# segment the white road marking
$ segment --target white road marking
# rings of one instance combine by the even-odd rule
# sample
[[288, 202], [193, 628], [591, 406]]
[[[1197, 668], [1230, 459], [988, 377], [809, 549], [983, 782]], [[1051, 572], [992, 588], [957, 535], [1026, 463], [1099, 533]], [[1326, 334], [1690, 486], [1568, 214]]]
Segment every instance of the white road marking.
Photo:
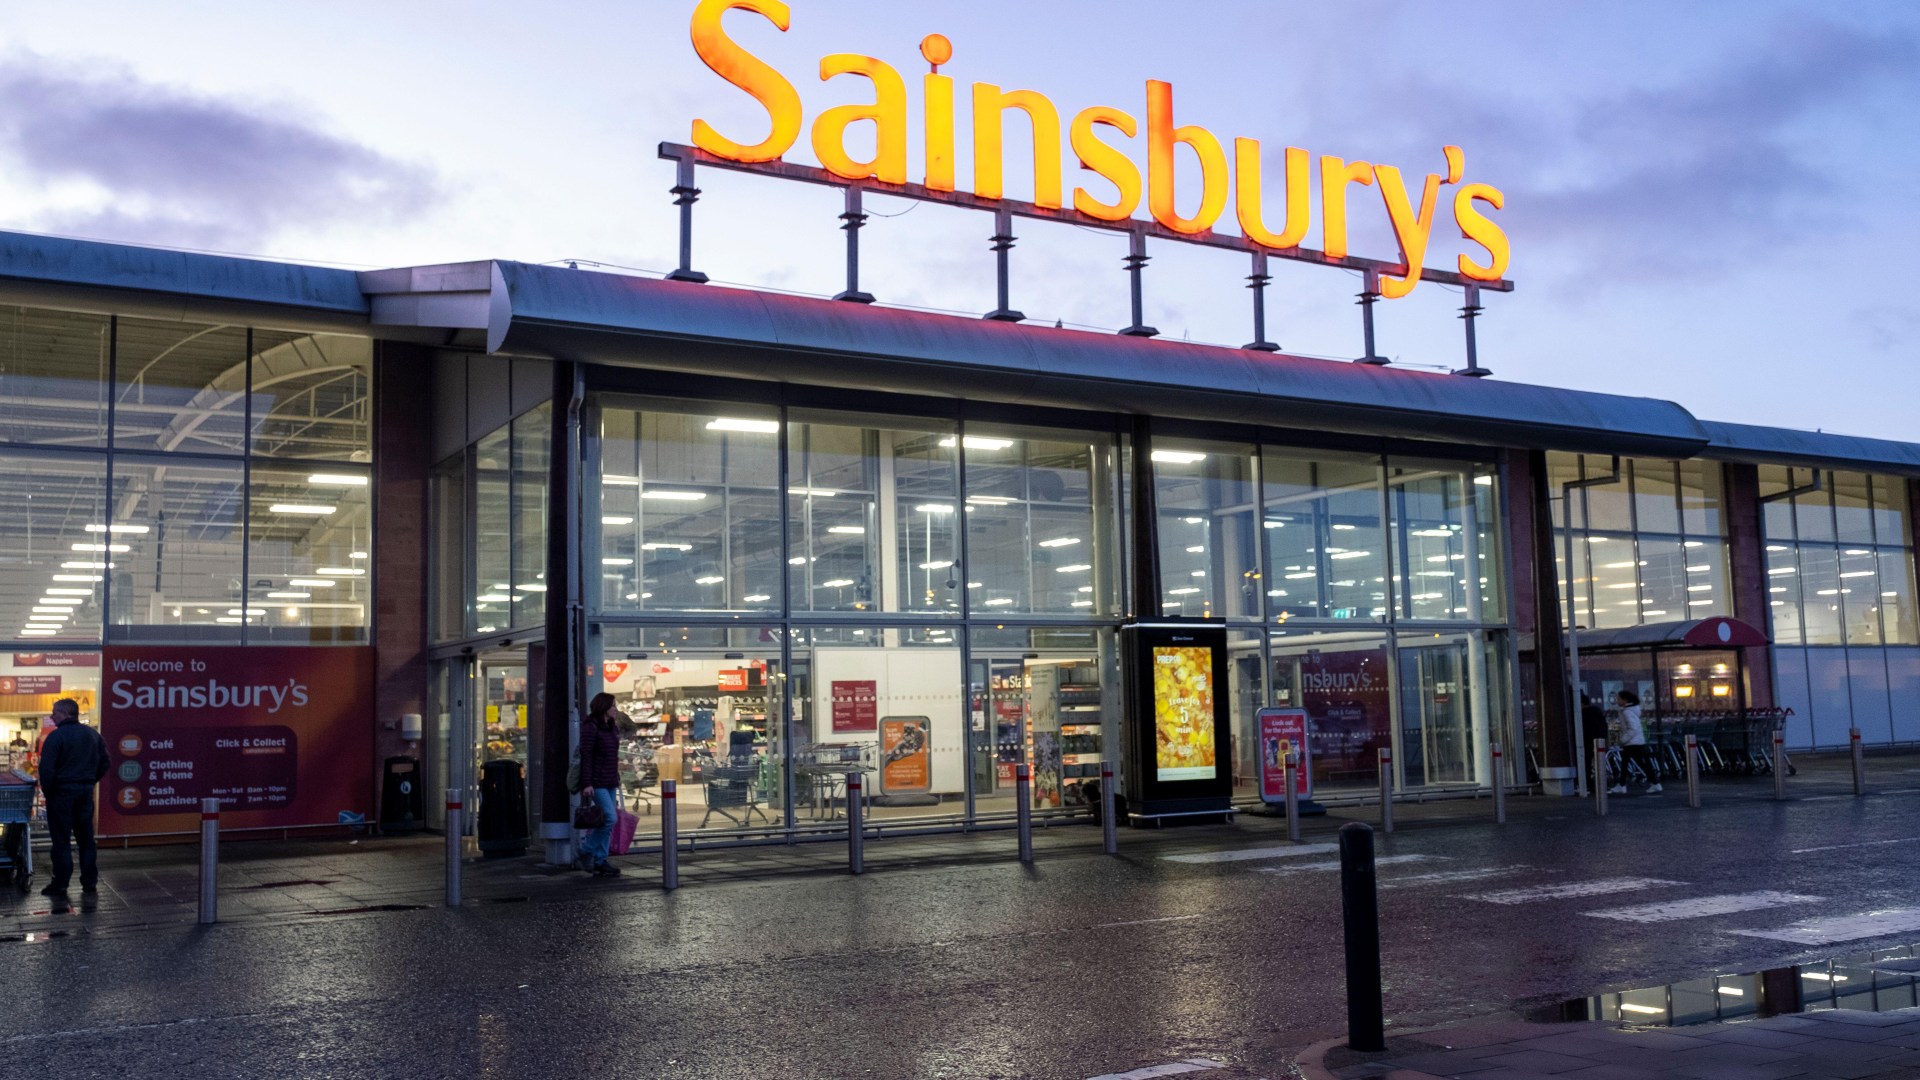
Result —
[[1920, 842], [1920, 836], [1853, 843], [1810, 847], [1803, 849], [1792, 849], [1791, 853], [1797, 854], [1810, 853], [1870, 846], [1880, 846], [1905, 843]]
[[1759, 891], [1745, 894], [1727, 894], [1651, 904], [1586, 912], [1581, 913], [1591, 917], [1643, 923], [1665, 922], [1823, 901], [1822, 897], [1771, 891]]
[[1463, 895], [1459, 898], [1505, 905], [1509, 905], [1637, 891], [1650, 888], [1677, 886], [1685, 883], [1660, 879], [1638, 878], [1615, 878], [1536, 886], [1487, 893]]
[[1090, 929], [1112, 928], [1192, 920], [1202, 918], [1203, 914], [1184, 915], [1112, 922], [1093, 925]]
[[1820, 945], [1844, 942], [1920, 930], [1920, 907], [1886, 910], [1858, 915], [1813, 919], [1792, 926], [1769, 930], [1731, 930], [1732, 934], [1810, 945]]
[[[1282, 874], [1309, 871], [1339, 870], [1342, 864], [1337, 860], [1324, 861], [1255, 868], [1256, 872]], [[1401, 855], [1381, 856], [1374, 859], [1377, 866], [1441, 860], [1449, 860], [1449, 857], [1418, 854], [1403, 854]]]
[[1141, 1068], [1123, 1073], [1109, 1073], [1094, 1077], [1090, 1080], [1151, 1080], [1158, 1077], [1178, 1075], [1211, 1070], [1225, 1067], [1225, 1063], [1203, 1058], [1194, 1058], [1166, 1064]]
[[1427, 885], [1463, 883], [1518, 873], [1532, 868], [1522, 863], [1508, 866], [1436, 872], [1384, 879], [1377, 884], [1380, 889], [1387, 889]]
[[1163, 856], [1164, 861], [1194, 864], [1224, 863], [1323, 854], [1338, 851], [1338, 844], [1304, 844]]

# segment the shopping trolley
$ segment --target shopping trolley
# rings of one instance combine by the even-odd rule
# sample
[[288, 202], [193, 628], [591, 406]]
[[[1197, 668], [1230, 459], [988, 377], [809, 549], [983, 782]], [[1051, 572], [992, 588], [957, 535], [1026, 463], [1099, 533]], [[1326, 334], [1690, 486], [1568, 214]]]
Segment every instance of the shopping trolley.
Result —
[[31, 781], [21, 782], [15, 774], [0, 770], [0, 856], [0, 886], [10, 879], [17, 890], [23, 893], [29, 891], [32, 872], [31, 820], [36, 788]]

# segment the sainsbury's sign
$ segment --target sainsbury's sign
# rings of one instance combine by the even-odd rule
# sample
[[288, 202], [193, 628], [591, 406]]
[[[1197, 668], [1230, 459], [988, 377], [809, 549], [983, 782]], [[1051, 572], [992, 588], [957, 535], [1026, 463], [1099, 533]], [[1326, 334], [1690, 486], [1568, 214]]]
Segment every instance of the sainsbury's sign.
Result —
[[[1230, 148], [1205, 127], [1175, 123], [1173, 86], [1153, 79], [1145, 83], [1144, 117], [1104, 104], [1083, 108], [1064, 125], [1065, 142], [1081, 168], [1104, 179], [1112, 194], [1077, 186], [1068, 194], [1063, 169], [1063, 125], [1059, 110], [1044, 93], [977, 82], [970, 87], [973, 196], [989, 201], [1004, 197], [1006, 113], [1020, 111], [1031, 126], [1035, 206], [1106, 223], [1127, 221], [1144, 201], [1154, 222], [1187, 237], [1209, 234], [1231, 206], [1240, 231], [1252, 244], [1278, 252], [1298, 251], [1313, 221], [1311, 154], [1302, 147], [1284, 149], [1284, 208], [1277, 232], [1270, 224], [1261, 143], [1253, 138], [1234, 137]], [[1349, 255], [1349, 193], [1356, 186], [1376, 189], [1396, 239], [1404, 272], [1380, 276], [1380, 295], [1404, 297], [1418, 285], [1443, 194], [1461, 237], [1480, 250], [1457, 256], [1459, 275], [1474, 282], [1501, 282], [1511, 258], [1506, 232], [1485, 211], [1503, 209], [1506, 196], [1490, 183], [1465, 183], [1466, 159], [1461, 147], [1445, 146], [1445, 169], [1424, 175], [1415, 201], [1399, 168], [1329, 155], [1319, 156], [1319, 216], [1325, 256], [1337, 260]], [[781, 0], [699, 0], [690, 22], [694, 49], [710, 69], [754, 98], [767, 114], [768, 133], [753, 143], [732, 138], [702, 118], [692, 121], [693, 146], [720, 159], [747, 164], [779, 161], [799, 140], [805, 121], [800, 94], [790, 79], [728, 35], [722, 17], [735, 9], [759, 15], [783, 32], [792, 24], [791, 6]], [[873, 102], [833, 106], [812, 118], [811, 148], [825, 171], [850, 182], [907, 185], [910, 102], [906, 81], [895, 67], [874, 57], [836, 52], [819, 60], [820, 81], [851, 75], [867, 80]], [[919, 48], [932, 70], [921, 78], [919, 126], [923, 142], [924, 187], [939, 192], [956, 191], [957, 96], [954, 80], [938, 70], [953, 58], [953, 44], [941, 34], [929, 34]], [[1199, 163], [1199, 202], [1191, 215], [1179, 212], [1174, 154], [1183, 145]], [[860, 123], [872, 124], [872, 156], [864, 161], [847, 149], [847, 130]], [[1145, 181], [1138, 163], [1137, 139], [1145, 136]]]

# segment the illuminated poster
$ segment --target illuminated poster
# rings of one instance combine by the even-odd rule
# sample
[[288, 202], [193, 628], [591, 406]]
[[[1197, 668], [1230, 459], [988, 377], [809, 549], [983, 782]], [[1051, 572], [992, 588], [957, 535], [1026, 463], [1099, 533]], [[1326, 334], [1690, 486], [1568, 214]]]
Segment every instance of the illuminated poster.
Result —
[[1268, 803], [1284, 802], [1285, 796], [1285, 756], [1290, 753], [1296, 755], [1295, 794], [1300, 799], [1310, 799], [1312, 794], [1307, 712], [1301, 709], [1262, 709], [1256, 713], [1260, 736], [1259, 759], [1262, 800]]
[[931, 790], [930, 723], [928, 717], [889, 717], [879, 721], [880, 743], [882, 758], [880, 768], [880, 791], [885, 794], [924, 794]]
[[1211, 647], [1156, 646], [1152, 648], [1152, 684], [1155, 724], [1157, 780], [1164, 781], [1209, 780], [1218, 776], [1215, 735], [1215, 686]]
[[225, 814], [222, 828], [265, 828], [329, 824], [368, 815], [372, 809], [372, 648], [302, 647], [127, 646], [106, 649], [101, 728], [110, 752], [110, 770], [99, 795], [102, 834], [181, 833], [198, 827], [200, 799], [218, 798]]

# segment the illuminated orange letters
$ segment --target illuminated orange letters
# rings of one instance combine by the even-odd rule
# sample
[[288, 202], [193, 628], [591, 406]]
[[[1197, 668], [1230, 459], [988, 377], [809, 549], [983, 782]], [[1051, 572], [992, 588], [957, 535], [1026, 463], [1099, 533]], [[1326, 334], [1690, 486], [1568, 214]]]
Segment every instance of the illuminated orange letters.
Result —
[[[1082, 185], [1073, 187], [1071, 213], [1110, 224], [1132, 220], [1144, 198], [1153, 221], [1184, 236], [1208, 233], [1224, 214], [1231, 191], [1240, 234], [1260, 249], [1297, 250], [1311, 226], [1311, 156], [1305, 148], [1285, 148], [1284, 223], [1277, 233], [1267, 226], [1261, 143], [1235, 137], [1231, 162], [1219, 138], [1200, 125], [1175, 126], [1172, 84], [1148, 80], [1144, 124], [1122, 109], [1096, 105], [1075, 113], [1066, 133], [1079, 167], [1113, 185], [1113, 201], [1105, 201]], [[1406, 271], [1379, 274], [1380, 296], [1395, 299], [1412, 293], [1423, 275], [1443, 186], [1454, 186], [1450, 208], [1463, 240], [1484, 250], [1484, 262], [1462, 253], [1456, 260], [1459, 274], [1474, 281], [1500, 282], [1512, 260], [1509, 237], [1480, 207], [1503, 210], [1505, 194], [1487, 183], [1462, 184], [1466, 161], [1460, 147], [1445, 146], [1446, 172], [1425, 174], [1416, 206], [1399, 168], [1327, 155], [1318, 160], [1323, 255], [1335, 260], [1349, 259], [1349, 185], [1377, 186]], [[714, 156], [749, 164], [777, 161], [795, 144], [803, 127], [800, 93], [782, 74], [726, 36], [722, 16], [736, 9], [758, 14], [782, 32], [791, 26], [790, 6], [782, 0], [698, 0], [690, 22], [693, 47], [707, 67], [751, 96], [768, 113], [769, 132], [759, 143], [737, 143], [700, 118], [692, 122], [694, 146]], [[873, 101], [827, 107], [813, 121], [810, 145], [824, 170], [846, 180], [906, 185], [909, 105], [905, 81], [894, 67], [871, 56], [831, 53], [819, 62], [822, 82], [841, 75], [863, 75], [873, 86]], [[1034, 205], [1060, 211], [1064, 201], [1062, 127], [1056, 105], [1039, 91], [975, 82], [971, 87], [975, 197], [986, 200], [1004, 199], [1006, 112], [1022, 111], [1031, 130]], [[936, 32], [923, 37], [919, 50], [932, 69], [922, 78], [926, 189], [947, 193], [956, 190], [955, 81], [939, 71], [955, 55], [952, 42]], [[1176, 153], [1183, 144], [1192, 150], [1199, 164], [1200, 198], [1193, 216], [1181, 216], [1176, 191]], [[848, 128], [866, 120], [875, 126], [875, 150], [872, 161], [856, 161], [845, 147]], [[1147, 156], [1145, 176], [1122, 140], [1136, 140], [1144, 126]]]
[[782, 157], [797, 139], [802, 127], [802, 105], [797, 90], [777, 71], [727, 37], [720, 22], [725, 12], [737, 8], [761, 14], [783, 32], [790, 26], [790, 9], [782, 0], [701, 0], [692, 15], [691, 30], [695, 51], [711, 70], [756, 98], [769, 113], [770, 131], [766, 138], [757, 144], [740, 144], [721, 135], [702, 119], [693, 121], [693, 145], [714, 155], [744, 162], [774, 161]]

